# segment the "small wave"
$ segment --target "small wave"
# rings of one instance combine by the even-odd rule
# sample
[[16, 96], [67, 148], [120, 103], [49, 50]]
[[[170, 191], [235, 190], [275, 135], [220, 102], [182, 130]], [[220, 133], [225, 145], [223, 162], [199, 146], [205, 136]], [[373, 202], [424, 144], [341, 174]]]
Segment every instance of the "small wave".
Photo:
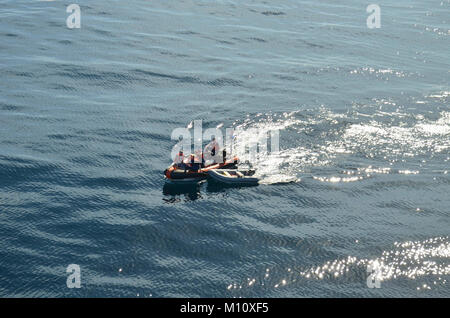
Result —
[[260, 13], [267, 16], [278, 16], [285, 15], [286, 13], [279, 11], [265, 11], [263, 12]]
[[194, 76], [184, 75], [185, 76], [179, 75], [167, 74], [144, 70], [140, 70], [136, 69], [137, 70], [132, 70], [136, 73], [155, 78], [155, 77], [161, 79], [172, 80], [180, 83], [197, 84], [205, 85], [210, 86], [215, 86], [219, 87], [224, 86], [242, 86], [243, 83], [241, 81], [229, 78], [217, 78], [210, 80], [204, 80]]

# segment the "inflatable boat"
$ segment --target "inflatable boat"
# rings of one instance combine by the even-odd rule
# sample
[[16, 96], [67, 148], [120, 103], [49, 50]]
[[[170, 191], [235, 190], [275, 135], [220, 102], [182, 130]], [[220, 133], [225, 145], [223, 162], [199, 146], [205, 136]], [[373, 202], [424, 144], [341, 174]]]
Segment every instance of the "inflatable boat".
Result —
[[225, 183], [229, 184], [244, 185], [257, 185], [259, 180], [259, 179], [253, 176], [255, 172], [254, 170], [248, 170], [244, 171], [236, 170], [223, 169], [221, 170], [209, 170], [208, 175], [216, 181]]
[[237, 167], [238, 159], [237, 157], [232, 157], [234, 158], [229, 159], [224, 162], [220, 163], [215, 163], [204, 167], [197, 170], [190, 170], [188, 167], [184, 168], [180, 168], [177, 164], [173, 164], [167, 168], [164, 172], [165, 177], [167, 182], [175, 183], [198, 182], [205, 180], [208, 176], [208, 171], [219, 169], [232, 169]]

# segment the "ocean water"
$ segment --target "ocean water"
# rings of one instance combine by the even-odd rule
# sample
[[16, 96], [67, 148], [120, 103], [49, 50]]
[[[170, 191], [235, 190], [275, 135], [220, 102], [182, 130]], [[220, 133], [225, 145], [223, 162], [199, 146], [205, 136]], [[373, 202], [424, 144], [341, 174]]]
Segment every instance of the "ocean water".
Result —
[[[77, 1], [81, 9], [81, 29], [69, 29], [66, 25], [68, 1], [1, 0], [0, 17], [0, 297], [450, 297], [450, 0], [377, 1], [381, 9], [381, 28], [369, 29], [366, 24], [368, 2], [335, 0], [237, 1]], [[170, 153], [175, 143], [170, 134], [177, 127], [189, 127], [194, 120], [203, 120], [203, 127], [231, 127], [241, 131], [237, 138], [257, 138], [251, 134], [279, 129], [280, 150], [263, 156], [253, 163], [262, 182], [258, 187], [230, 188], [211, 183], [179, 187], [165, 184], [162, 172], [171, 162]], [[81, 266], [81, 289], [66, 286], [68, 264]], [[379, 288], [368, 288], [369, 265], [378, 264]]]

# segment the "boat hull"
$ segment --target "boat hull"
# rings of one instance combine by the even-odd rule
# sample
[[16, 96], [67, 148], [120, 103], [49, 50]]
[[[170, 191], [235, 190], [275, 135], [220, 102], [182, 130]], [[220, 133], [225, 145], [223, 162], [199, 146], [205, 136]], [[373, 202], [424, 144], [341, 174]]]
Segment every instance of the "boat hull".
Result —
[[239, 158], [235, 157], [234, 158], [227, 160], [223, 163], [213, 164], [204, 168], [194, 171], [186, 169], [179, 169], [176, 164], [169, 167], [164, 171], [164, 176], [165, 174], [166, 181], [173, 183], [181, 183], [198, 182], [207, 179], [208, 175], [208, 171], [215, 169], [227, 169], [236, 168], [236, 165]]
[[254, 177], [252, 177], [244, 173], [246, 175], [242, 175], [242, 172], [240, 177], [236, 177], [235, 174], [235, 170], [232, 176], [230, 174], [227, 176], [223, 174], [223, 171], [210, 170], [208, 173], [209, 176], [216, 181], [228, 184], [237, 185], [257, 185], [259, 180], [258, 178]]

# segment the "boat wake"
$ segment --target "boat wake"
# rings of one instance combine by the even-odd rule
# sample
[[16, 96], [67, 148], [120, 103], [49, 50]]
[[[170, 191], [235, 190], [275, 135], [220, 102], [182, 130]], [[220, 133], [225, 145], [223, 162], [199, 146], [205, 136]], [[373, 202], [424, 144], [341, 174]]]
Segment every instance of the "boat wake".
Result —
[[[422, 111], [397, 106], [393, 101], [375, 100], [373, 105], [369, 106], [354, 105], [350, 110], [339, 112], [322, 107], [318, 110], [308, 109], [290, 112], [258, 114], [254, 116], [248, 115], [246, 119], [235, 125], [236, 144], [256, 141], [260, 144], [266, 143], [271, 131], [279, 131], [279, 151], [259, 152], [255, 158], [251, 158], [248, 149], [237, 147], [237, 155], [242, 162], [249, 161], [257, 171], [257, 176], [261, 179], [260, 183], [270, 184], [298, 182], [306, 176], [321, 182], [350, 182], [361, 181], [374, 175], [395, 173], [404, 174], [417, 173], [427, 168], [427, 162], [434, 160], [450, 161], [448, 154], [450, 147], [450, 109], [441, 107], [440, 112], [428, 112], [425, 107]], [[445, 170], [437, 173], [447, 173]]]

